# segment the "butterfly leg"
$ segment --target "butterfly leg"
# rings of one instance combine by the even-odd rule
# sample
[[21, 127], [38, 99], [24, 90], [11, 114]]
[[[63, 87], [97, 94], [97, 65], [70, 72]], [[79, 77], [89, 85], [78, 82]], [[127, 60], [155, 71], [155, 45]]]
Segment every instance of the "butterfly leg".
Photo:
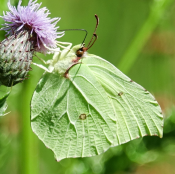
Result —
[[[64, 49], [70, 49], [72, 47], [72, 43], [66, 42], [62, 42], [56, 41], [57, 46]], [[63, 46], [63, 45], [67, 45], [68, 46]]]
[[32, 62], [32, 64], [50, 73], [53, 72], [44, 66], [43, 65]]

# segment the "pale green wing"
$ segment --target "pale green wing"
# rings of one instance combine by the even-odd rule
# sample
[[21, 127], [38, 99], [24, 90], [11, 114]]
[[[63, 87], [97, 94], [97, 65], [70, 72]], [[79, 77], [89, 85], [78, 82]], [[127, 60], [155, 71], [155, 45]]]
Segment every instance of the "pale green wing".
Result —
[[115, 146], [146, 135], [154, 135], [162, 137], [163, 128], [163, 118], [160, 107], [152, 95], [142, 87], [134, 82], [115, 67], [113, 65], [97, 56], [86, 54], [81, 63], [71, 67], [67, 75], [68, 79], [62, 76], [46, 73], [43, 76], [39, 82], [32, 98], [31, 105], [31, 125], [33, 130], [44, 143], [49, 148], [54, 152], [57, 160], [72, 157], [87, 157], [101, 154], [110, 147]]
[[161, 109], [159, 105], [153, 96], [145, 89], [141, 86], [134, 82], [114, 66], [108, 62], [101, 58], [97, 56], [88, 54], [83, 60], [83, 63], [87, 65], [91, 69], [92, 73], [97, 79], [104, 88], [113, 108], [115, 112], [117, 123], [116, 136], [117, 134], [117, 141], [115, 145], [121, 144], [134, 139], [148, 135], [153, 135], [161, 137], [163, 136], [163, 117]]
[[72, 67], [69, 72], [69, 79], [57, 75], [46, 73], [41, 78], [33, 95], [31, 103], [31, 126], [33, 130], [49, 149], [50, 148], [54, 153], [58, 161], [64, 158], [75, 157], [87, 157], [97, 155], [102, 153], [112, 146], [116, 145], [116, 132], [117, 128], [116, 119], [112, 106], [105, 91], [87, 66], [83, 64], [79, 64]]

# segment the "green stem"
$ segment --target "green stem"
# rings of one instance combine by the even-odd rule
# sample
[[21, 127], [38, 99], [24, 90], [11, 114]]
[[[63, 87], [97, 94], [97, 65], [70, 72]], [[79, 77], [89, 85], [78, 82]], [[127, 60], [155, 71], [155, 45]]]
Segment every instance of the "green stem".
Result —
[[31, 129], [30, 124], [30, 102], [32, 95], [33, 90], [31, 87], [30, 79], [24, 82], [22, 90], [20, 94], [21, 98], [20, 107], [20, 111], [21, 135], [20, 137], [21, 139], [20, 159], [20, 173], [23, 174], [38, 174], [39, 168], [38, 170], [39, 162], [39, 158], [37, 142], [38, 142], [37, 139]]
[[119, 62], [118, 68], [125, 73], [127, 73], [132, 66], [136, 60], [139, 54], [146, 42], [157, 25], [162, 16], [173, 1], [174, 0], [154, 0], [150, 13], [147, 19], [138, 33], [135, 37], [134, 39], [127, 50], [122, 58], [120, 64]]
[[[38, 140], [37, 138], [32, 131], [30, 124], [30, 103], [32, 95], [33, 92], [35, 87], [32, 86], [32, 80], [31, 78], [29, 79], [24, 81], [21, 93], [20, 94], [21, 98], [20, 109], [20, 116], [21, 132], [20, 139], [21, 137], [20, 161], [20, 174], [39, 174], [39, 159], [38, 144]], [[24, 0], [21, 2], [25, 4], [23, 5], [27, 5], [28, 4], [28, 0]], [[16, 1], [18, 4], [18, 0]]]

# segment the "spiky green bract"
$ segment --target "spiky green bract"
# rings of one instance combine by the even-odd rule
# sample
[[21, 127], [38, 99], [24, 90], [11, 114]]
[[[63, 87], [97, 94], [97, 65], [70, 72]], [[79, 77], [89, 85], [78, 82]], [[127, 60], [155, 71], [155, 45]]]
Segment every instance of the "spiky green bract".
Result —
[[1, 84], [9, 87], [17, 84], [18, 83], [23, 81], [26, 77], [30, 69], [30, 65], [32, 60], [34, 50], [33, 52], [32, 48], [33, 49], [32, 43], [29, 38], [30, 38], [30, 33], [27, 31], [21, 31], [18, 35], [14, 34], [15, 35], [10, 36], [6, 39], [3, 40], [0, 44], [0, 80]]
[[[114, 66], [105, 60], [97, 56], [91, 54], [87, 54], [79, 62], [79, 64], [72, 66], [65, 77], [58, 74], [45, 73], [39, 82], [33, 95], [31, 103], [31, 126], [35, 134], [42, 140], [44, 144], [54, 152], [55, 156], [58, 161], [64, 158], [81, 157], [88, 157], [98, 155], [106, 151], [108, 148], [122, 144], [137, 138], [149, 135], [162, 137], [163, 131], [163, 118], [160, 106], [152, 95], [141, 86], [134, 82], [120, 71]], [[74, 55], [71, 56], [73, 61], [76, 57], [76, 51]], [[65, 59], [69, 56], [69, 52], [65, 58]]]

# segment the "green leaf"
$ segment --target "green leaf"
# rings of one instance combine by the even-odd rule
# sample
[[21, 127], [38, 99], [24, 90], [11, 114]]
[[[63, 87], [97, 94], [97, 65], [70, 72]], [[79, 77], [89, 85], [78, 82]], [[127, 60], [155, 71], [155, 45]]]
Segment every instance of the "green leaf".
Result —
[[9, 96], [10, 92], [9, 92], [6, 94], [1, 98], [0, 99], [0, 116], [4, 116], [4, 114], [8, 106], [6, 102], [7, 97]]
[[[149, 92], [129, 78], [111, 64], [100, 57], [86, 53], [86, 55], [80, 60], [80, 64], [75, 65], [70, 68], [66, 77], [57, 74], [49, 73], [44, 73], [37, 86], [32, 98], [31, 105], [31, 126], [34, 132], [41, 139], [45, 145], [53, 151], [58, 161], [64, 158], [75, 157], [88, 157], [98, 155], [104, 152], [110, 147], [116, 146], [127, 142], [134, 139], [148, 135], [154, 135], [162, 137], [163, 128], [163, 118], [161, 109], [154, 97]], [[71, 52], [72, 59], [76, 59], [76, 55], [72, 56]], [[70, 61], [69, 53], [65, 58], [69, 57]]]

